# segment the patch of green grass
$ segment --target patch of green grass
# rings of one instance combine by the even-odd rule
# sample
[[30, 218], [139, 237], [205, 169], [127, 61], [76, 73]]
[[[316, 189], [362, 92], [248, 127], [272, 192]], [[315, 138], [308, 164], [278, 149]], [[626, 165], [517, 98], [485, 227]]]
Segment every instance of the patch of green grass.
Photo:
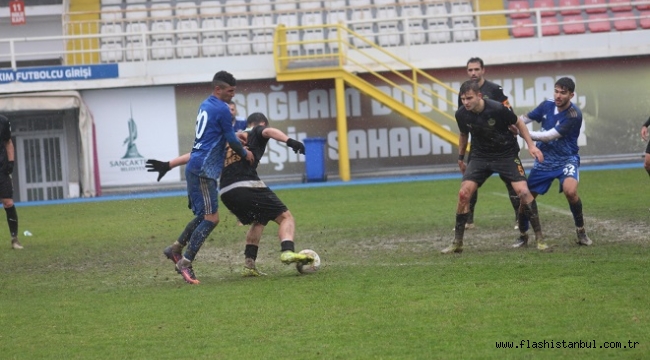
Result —
[[[541, 220], [553, 252], [508, 248], [518, 233], [512, 229], [513, 215], [503, 184], [496, 178], [489, 180], [480, 190], [475, 229], [466, 232], [466, 248], [462, 255], [443, 256], [438, 252], [451, 241], [459, 180], [289, 190], [277, 191], [297, 219], [296, 248], [312, 248], [320, 254], [324, 265], [319, 273], [300, 277], [293, 267], [280, 264], [276, 224], [268, 225], [259, 253], [258, 266], [270, 275], [262, 278], [241, 278], [246, 227], [236, 226], [235, 218], [222, 209], [221, 222], [205, 243], [194, 266], [201, 285], [187, 286], [160, 252], [177, 237], [191, 216], [184, 197], [86, 203], [19, 208], [21, 232], [27, 229], [35, 235], [22, 238], [24, 251], [10, 251], [8, 236], [1, 255], [0, 282], [0, 354], [7, 359], [287, 359], [321, 359], [580, 358], [645, 358], [649, 352], [650, 320], [647, 297], [649, 292], [648, 203], [639, 196], [648, 185], [647, 175], [638, 170], [582, 172], [580, 188], [589, 232], [595, 244], [591, 247], [578, 247], [566, 200], [556, 189], [538, 198]], [[597, 348], [497, 349], [496, 342], [509, 342], [518, 347], [522, 340], [552, 344], [595, 341]], [[605, 349], [605, 345], [629, 346], [628, 341], [639, 341], [635, 348]]]

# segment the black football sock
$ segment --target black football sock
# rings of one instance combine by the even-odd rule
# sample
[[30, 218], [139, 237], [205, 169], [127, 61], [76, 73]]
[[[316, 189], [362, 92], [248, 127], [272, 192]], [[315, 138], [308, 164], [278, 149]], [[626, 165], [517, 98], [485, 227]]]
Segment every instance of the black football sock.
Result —
[[293, 240], [282, 240], [281, 243], [281, 252], [290, 251], [294, 252], [295, 250], [294, 244]]
[[456, 214], [456, 219], [455, 230], [454, 228], [455, 234], [454, 241], [457, 242], [459, 241], [462, 242], [464, 237], [465, 226], [467, 222], [468, 216], [469, 218], [469, 213], [466, 213], [462, 214]]
[[575, 225], [578, 228], [583, 228], [584, 226], [584, 219], [582, 209], [583, 208], [582, 203], [580, 197], [577, 202], [572, 204], [572, 203], [568, 204], [570, 205], [570, 209], [572, 213]]
[[18, 227], [18, 219], [17, 212], [15, 206], [12, 205], [11, 207], [7, 208], [5, 208], [6, 216], [10, 232], [12, 238], [16, 238], [17, 237]]
[[245, 258], [249, 259], [256, 260], [258, 252], [258, 245], [248, 244], [245, 247], [245, 253], [244, 251]]

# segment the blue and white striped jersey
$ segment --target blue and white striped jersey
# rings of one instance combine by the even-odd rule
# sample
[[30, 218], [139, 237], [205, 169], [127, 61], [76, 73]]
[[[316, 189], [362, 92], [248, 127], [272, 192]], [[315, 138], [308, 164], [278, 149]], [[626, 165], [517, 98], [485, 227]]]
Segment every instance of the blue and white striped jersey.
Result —
[[547, 143], [539, 141], [535, 144], [543, 153], [545, 160], [541, 163], [535, 160], [534, 168], [540, 170], [557, 170], [562, 168], [567, 164], [580, 165], [580, 161], [578, 139], [582, 122], [582, 114], [579, 108], [571, 102], [571, 106], [562, 112], [558, 112], [554, 101], [551, 99], [541, 103], [538, 107], [527, 114], [529, 118], [540, 123], [541, 127], [540, 131], [547, 131], [554, 128], [562, 136]]

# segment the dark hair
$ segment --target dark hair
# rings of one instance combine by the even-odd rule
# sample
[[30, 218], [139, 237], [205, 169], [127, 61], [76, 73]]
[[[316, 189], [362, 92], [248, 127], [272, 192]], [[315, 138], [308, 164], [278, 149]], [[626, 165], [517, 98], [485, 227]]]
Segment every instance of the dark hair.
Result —
[[478, 57], [472, 57], [467, 61], [466, 66], [467, 66], [471, 63], [477, 63], [477, 61], [480, 65], [481, 70], [483, 67], [484, 69], [484, 63], [482, 59]]
[[267, 125], [269, 125], [269, 121], [265, 115], [261, 113], [257, 112], [248, 116], [247, 121], [247, 126], [249, 127], [258, 125], [263, 122], [266, 122]]
[[461, 86], [459, 91], [459, 95], [461, 95], [465, 94], [469, 91], [473, 91], [477, 94], [480, 93], [480, 88], [477, 81], [473, 80], [466, 80]]
[[573, 80], [567, 77], [563, 77], [559, 79], [558, 79], [555, 84], [556, 87], [559, 87], [564, 90], [568, 90], [569, 92], [573, 93], [575, 89], [575, 84]]
[[214, 76], [212, 82], [213, 87], [218, 87], [216, 86], [223, 87], [232, 86], [236, 86], [236, 80], [233, 75], [225, 71], [218, 71]]

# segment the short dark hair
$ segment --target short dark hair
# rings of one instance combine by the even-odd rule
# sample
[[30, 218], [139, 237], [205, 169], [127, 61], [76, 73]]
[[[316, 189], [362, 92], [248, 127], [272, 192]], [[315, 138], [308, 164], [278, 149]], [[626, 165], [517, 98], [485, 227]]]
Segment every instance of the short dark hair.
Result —
[[461, 95], [465, 94], [469, 91], [473, 91], [477, 94], [480, 93], [480, 88], [477, 81], [473, 80], [466, 80], [461, 86], [459, 91], [459, 95]]
[[264, 122], [268, 125], [269, 125], [269, 121], [265, 115], [261, 113], [257, 112], [248, 116], [247, 121], [247, 125], [248, 127], [255, 126], [259, 125], [260, 123]]
[[214, 76], [212, 82], [213, 87], [217, 87], [236, 86], [236, 80], [233, 75], [229, 73], [226, 71], [218, 71]]
[[558, 79], [555, 84], [556, 87], [559, 87], [564, 90], [568, 90], [569, 92], [573, 93], [575, 89], [575, 85], [574, 81], [570, 78], [566, 77], [561, 77], [563, 78]]
[[467, 66], [471, 63], [479, 63], [481, 69], [484, 68], [484, 63], [482, 59], [478, 57], [472, 57], [467, 61], [466, 66]]

